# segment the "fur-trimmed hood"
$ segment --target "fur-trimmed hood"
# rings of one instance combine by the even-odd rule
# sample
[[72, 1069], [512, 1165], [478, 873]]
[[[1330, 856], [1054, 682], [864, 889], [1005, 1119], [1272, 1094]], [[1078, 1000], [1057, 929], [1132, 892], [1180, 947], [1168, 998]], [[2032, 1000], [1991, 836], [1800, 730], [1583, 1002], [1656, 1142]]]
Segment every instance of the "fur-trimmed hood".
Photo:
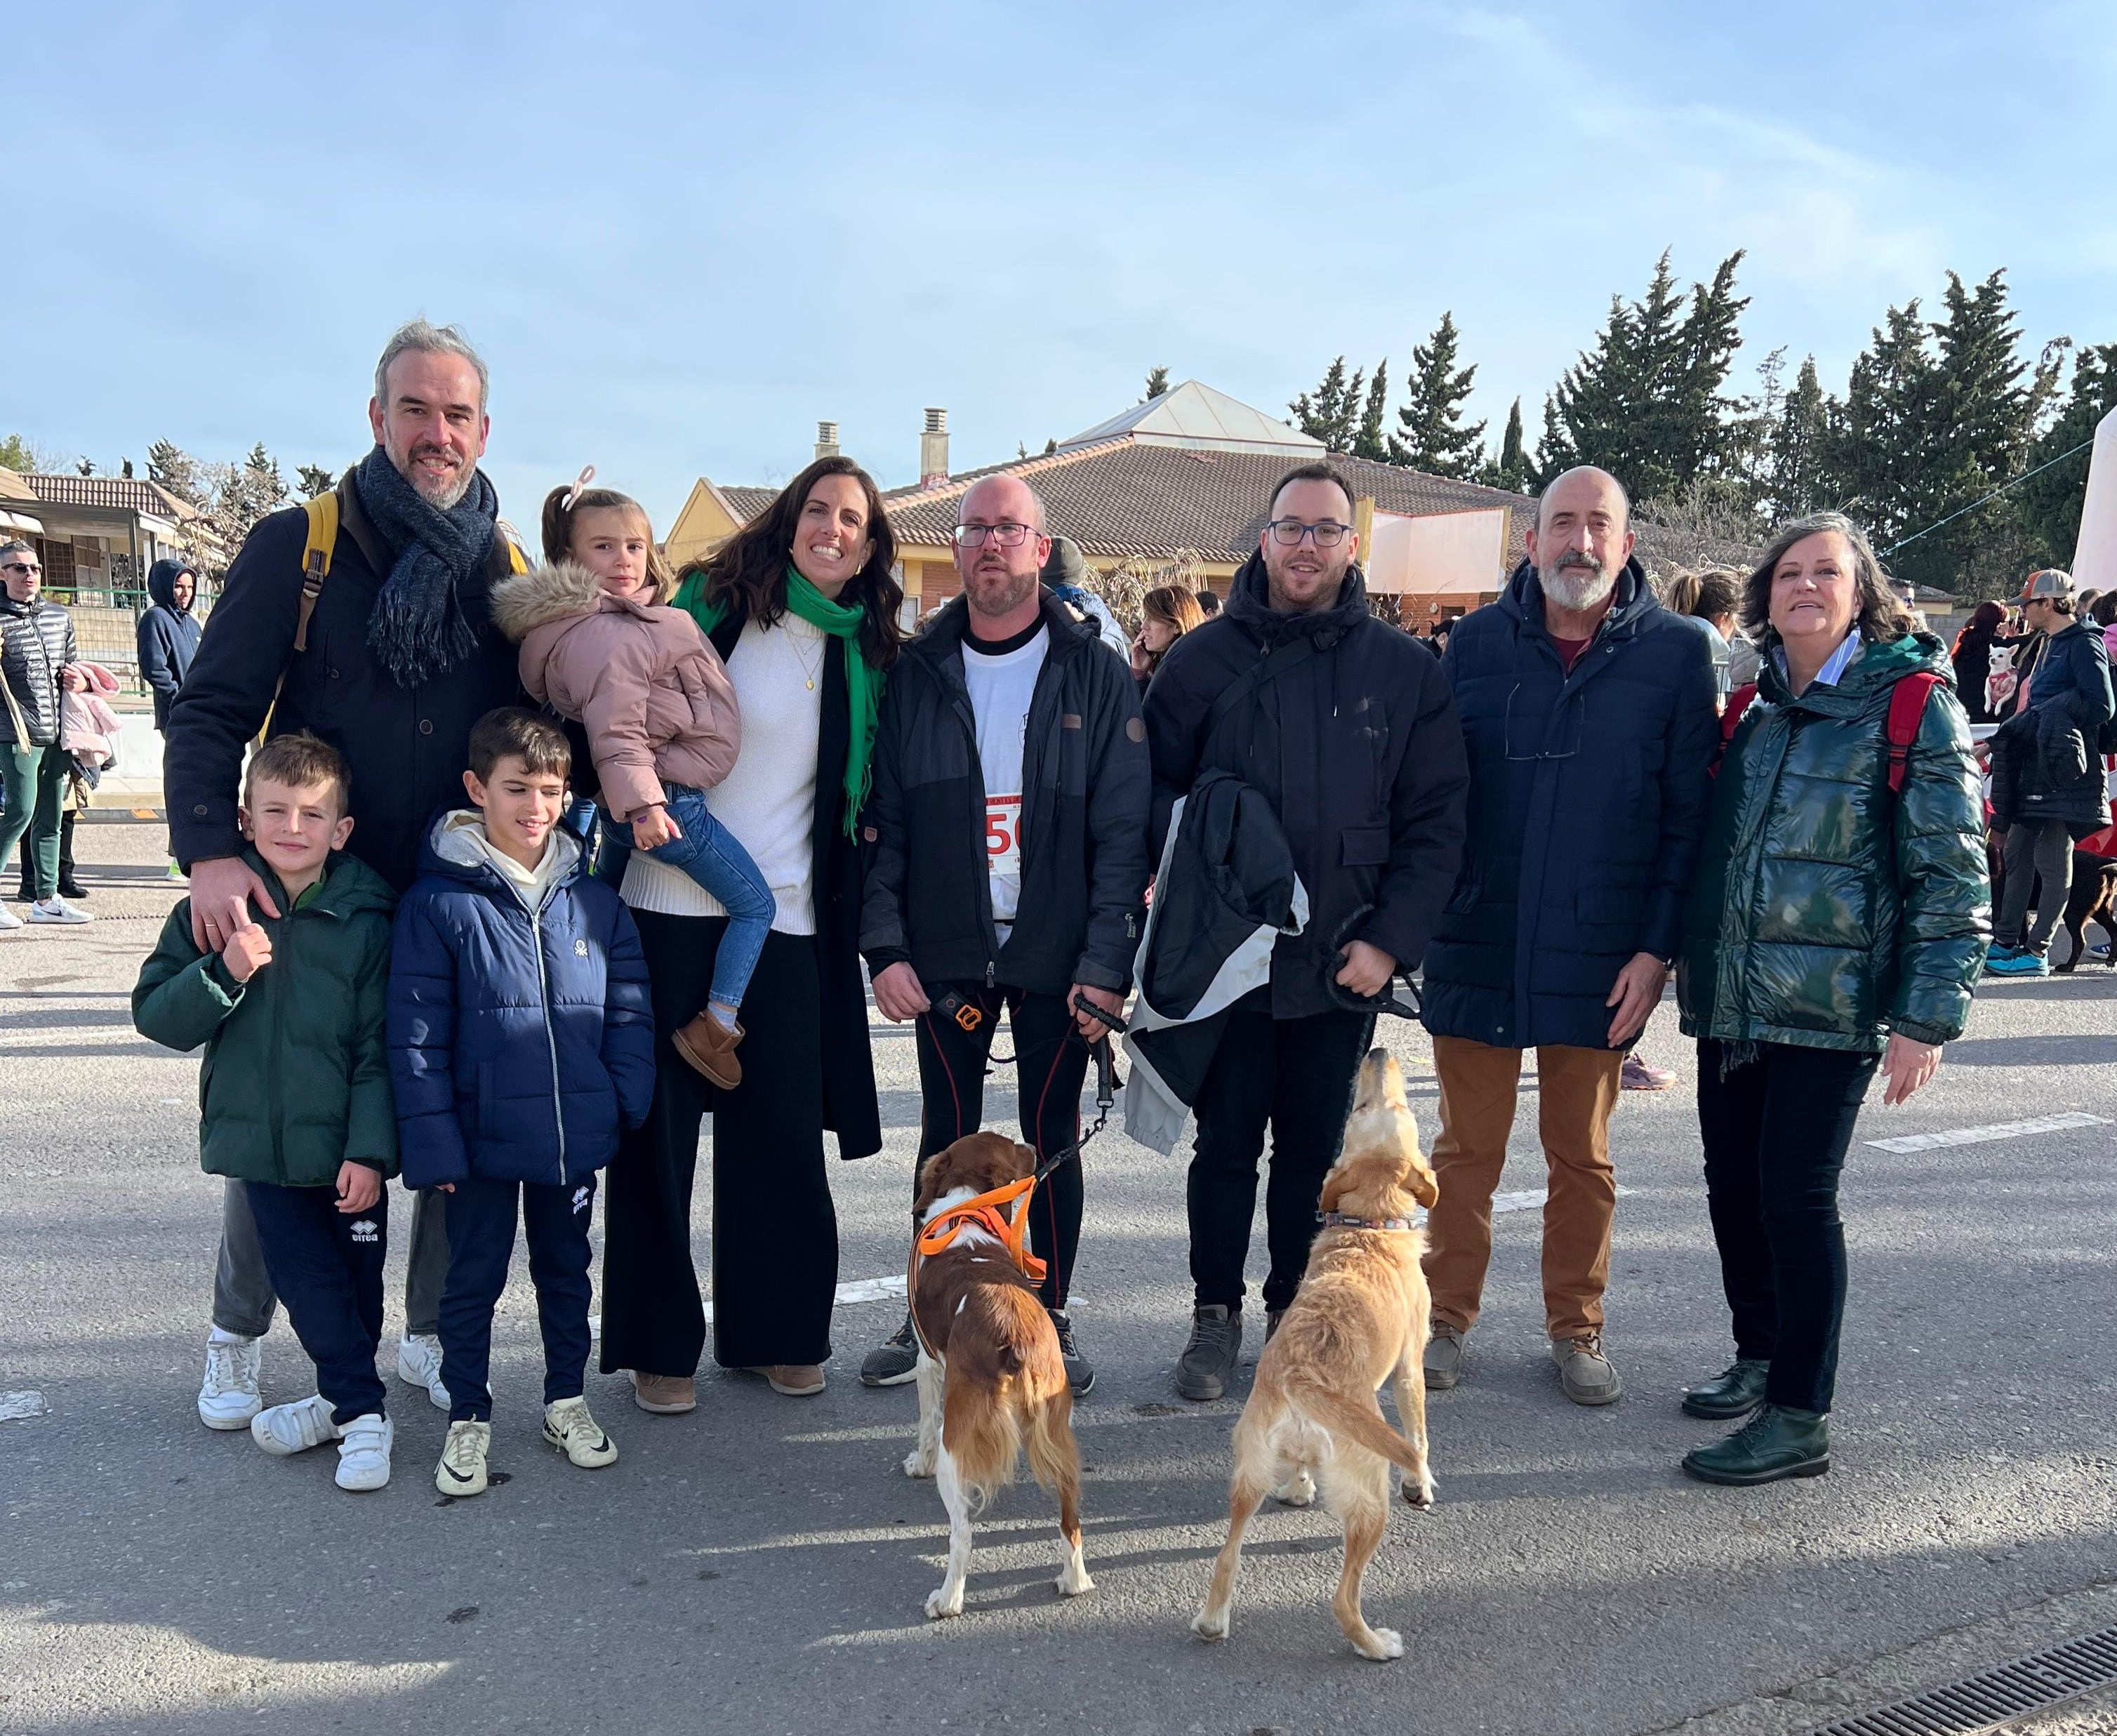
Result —
[[651, 580], [631, 598], [620, 598], [606, 592], [594, 575], [578, 562], [563, 561], [533, 567], [498, 582], [491, 593], [491, 619], [509, 640], [518, 643], [538, 626], [607, 609], [643, 614], [657, 602]]

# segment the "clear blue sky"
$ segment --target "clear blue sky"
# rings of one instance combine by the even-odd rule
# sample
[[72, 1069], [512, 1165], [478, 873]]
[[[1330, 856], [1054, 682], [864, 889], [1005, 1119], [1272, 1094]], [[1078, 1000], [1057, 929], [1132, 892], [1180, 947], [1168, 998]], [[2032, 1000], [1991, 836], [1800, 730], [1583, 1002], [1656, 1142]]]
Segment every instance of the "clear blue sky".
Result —
[[14, 243], [0, 363], [0, 428], [111, 466], [164, 436], [205, 457], [233, 458], [261, 438], [287, 466], [358, 456], [374, 354], [393, 324], [415, 313], [462, 325], [489, 356], [495, 380], [490, 469], [514, 518], [588, 460], [667, 523], [692, 480], [779, 481], [805, 463], [820, 416], [887, 485], [912, 479], [922, 407], [948, 407], [958, 469], [1071, 435], [1132, 402], [1155, 362], [1277, 413], [1338, 353], [1401, 369], [1444, 307], [1454, 310], [1493, 434], [1518, 393], [1534, 438], [1543, 393], [1593, 335], [1614, 291], [1637, 293], [1664, 246], [1686, 279], [1746, 247], [1746, 371], [1772, 346], [1814, 353], [1833, 389], [1886, 306], [2005, 265], [2030, 338], [2117, 339], [2117, 12], [2105, 0], [1835, 3], [1312, 7], [1077, 2], [1068, 6], [21, 6], [6, 28], [7, 231]]

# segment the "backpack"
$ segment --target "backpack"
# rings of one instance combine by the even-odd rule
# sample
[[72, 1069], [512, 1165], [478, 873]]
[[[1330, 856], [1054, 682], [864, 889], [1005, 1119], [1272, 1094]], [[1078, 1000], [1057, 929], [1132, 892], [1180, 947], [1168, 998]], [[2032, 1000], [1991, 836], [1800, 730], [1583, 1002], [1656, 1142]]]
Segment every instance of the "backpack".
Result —
[[[1933, 691], [1944, 684], [1944, 678], [1930, 672], [1916, 672], [1901, 677], [1893, 686], [1885, 727], [1889, 750], [1888, 787], [1893, 796], [1900, 794], [1907, 773], [1908, 755], [1920, 728], [1926, 704]], [[1757, 693], [1755, 682], [1744, 684], [1732, 693], [1721, 719], [1722, 748], [1723, 751]]]

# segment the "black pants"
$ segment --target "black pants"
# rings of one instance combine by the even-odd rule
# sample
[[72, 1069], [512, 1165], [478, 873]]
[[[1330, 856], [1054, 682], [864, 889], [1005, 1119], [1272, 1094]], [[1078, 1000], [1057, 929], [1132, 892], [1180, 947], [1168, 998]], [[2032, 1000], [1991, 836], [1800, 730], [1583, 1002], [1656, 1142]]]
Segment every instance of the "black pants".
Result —
[[1265, 1209], [1271, 1267], [1262, 1293], [1267, 1311], [1284, 1309], [1298, 1286], [1314, 1235], [1322, 1179], [1339, 1156], [1360, 1061], [1372, 1042], [1374, 1014], [1345, 1010], [1276, 1021], [1268, 1013], [1238, 1010], [1231, 1014], [1193, 1106], [1198, 1123], [1187, 1185], [1192, 1277], [1198, 1304], [1240, 1307], [1265, 1132], [1269, 1124], [1273, 1144]]
[[[916, 1039], [922, 1096], [920, 1161], [982, 1127], [986, 1065], [1003, 1004], [1015, 1052], [1018, 1117], [1024, 1139], [1041, 1159], [1079, 1139], [1079, 1100], [1090, 1051], [1063, 996], [971, 984], [925, 985], [932, 1007], [916, 1020]], [[1078, 1160], [1064, 1164], [1038, 1185], [1031, 1203], [1031, 1247], [1048, 1267], [1039, 1293], [1047, 1309], [1063, 1309], [1077, 1258], [1083, 1207], [1083, 1184]], [[971, 1020], [943, 1013], [939, 1003], [952, 993], [977, 1016]]]
[[492, 1410], [488, 1378], [493, 1313], [506, 1282], [513, 1251], [519, 1200], [545, 1351], [544, 1403], [580, 1397], [590, 1348], [590, 1240], [595, 1184], [593, 1176], [578, 1184], [518, 1183], [471, 1177], [456, 1184], [448, 1208], [449, 1266], [440, 1309], [443, 1381], [450, 1396], [450, 1420], [489, 1421]]
[[333, 1406], [333, 1420], [341, 1425], [364, 1415], [385, 1413], [385, 1388], [375, 1368], [382, 1324], [382, 1277], [387, 1244], [387, 1189], [370, 1211], [356, 1214], [339, 1212], [334, 1188], [291, 1187], [251, 1181], [243, 1184], [267, 1269], [302, 1348], [316, 1365], [318, 1391]]
[[1698, 1101], [1710, 1214], [1739, 1357], [1771, 1362], [1766, 1397], [1774, 1404], [1823, 1413], [1831, 1408], [1847, 1285], [1845, 1243], [1838, 1204], [1838, 1182], [1859, 1110], [1879, 1056], [1773, 1043], [1758, 1044], [1755, 1059], [1723, 1076], [1725, 1044], [1700, 1041]]
[[634, 912], [649, 967], [659, 1060], [653, 1103], [644, 1127], [625, 1137], [607, 1178], [602, 1369], [683, 1377], [694, 1374], [704, 1346], [704, 1319], [690, 1242], [691, 1198], [703, 1115], [713, 1109], [714, 1355], [723, 1367], [822, 1364], [832, 1355], [829, 1331], [839, 1263], [836, 1221], [823, 1149], [821, 982], [815, 938], [770, 933], [743, 1005], [742, 1083], [721, 1092], [670, 1051], [670, 1037], [705, 1004], [724, 920]]
[[[270, 1329], [277, 1301], [270, 1273], [265, 1264], [248, 1205], [246, 1184], [230, 1180], [224, 1191], [223, 1235], [218, 1251], [210, 1318], [220, 1330], [247, 1337], [262, 1337]], [[436, 1189], [411, 1192], [412, 1215], [405, 1288], [406, 1334], [430, 1337], [436, 1334], [440, 1302], [448, 1263], [445, 1202], [450, 1197]]]

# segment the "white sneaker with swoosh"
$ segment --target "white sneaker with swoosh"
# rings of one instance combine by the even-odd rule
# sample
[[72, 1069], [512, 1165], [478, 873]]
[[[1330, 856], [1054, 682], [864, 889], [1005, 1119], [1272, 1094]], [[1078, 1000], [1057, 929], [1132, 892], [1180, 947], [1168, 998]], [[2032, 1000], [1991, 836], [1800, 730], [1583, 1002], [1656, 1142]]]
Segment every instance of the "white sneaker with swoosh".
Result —
[[435, 1478], [436, 1486], [445, 1495], [464, 1498], [485, 1493], [488, 1486], [487, 1460], [491, 1436], [490, 1423], [467, 1420], [451, 1422]]

